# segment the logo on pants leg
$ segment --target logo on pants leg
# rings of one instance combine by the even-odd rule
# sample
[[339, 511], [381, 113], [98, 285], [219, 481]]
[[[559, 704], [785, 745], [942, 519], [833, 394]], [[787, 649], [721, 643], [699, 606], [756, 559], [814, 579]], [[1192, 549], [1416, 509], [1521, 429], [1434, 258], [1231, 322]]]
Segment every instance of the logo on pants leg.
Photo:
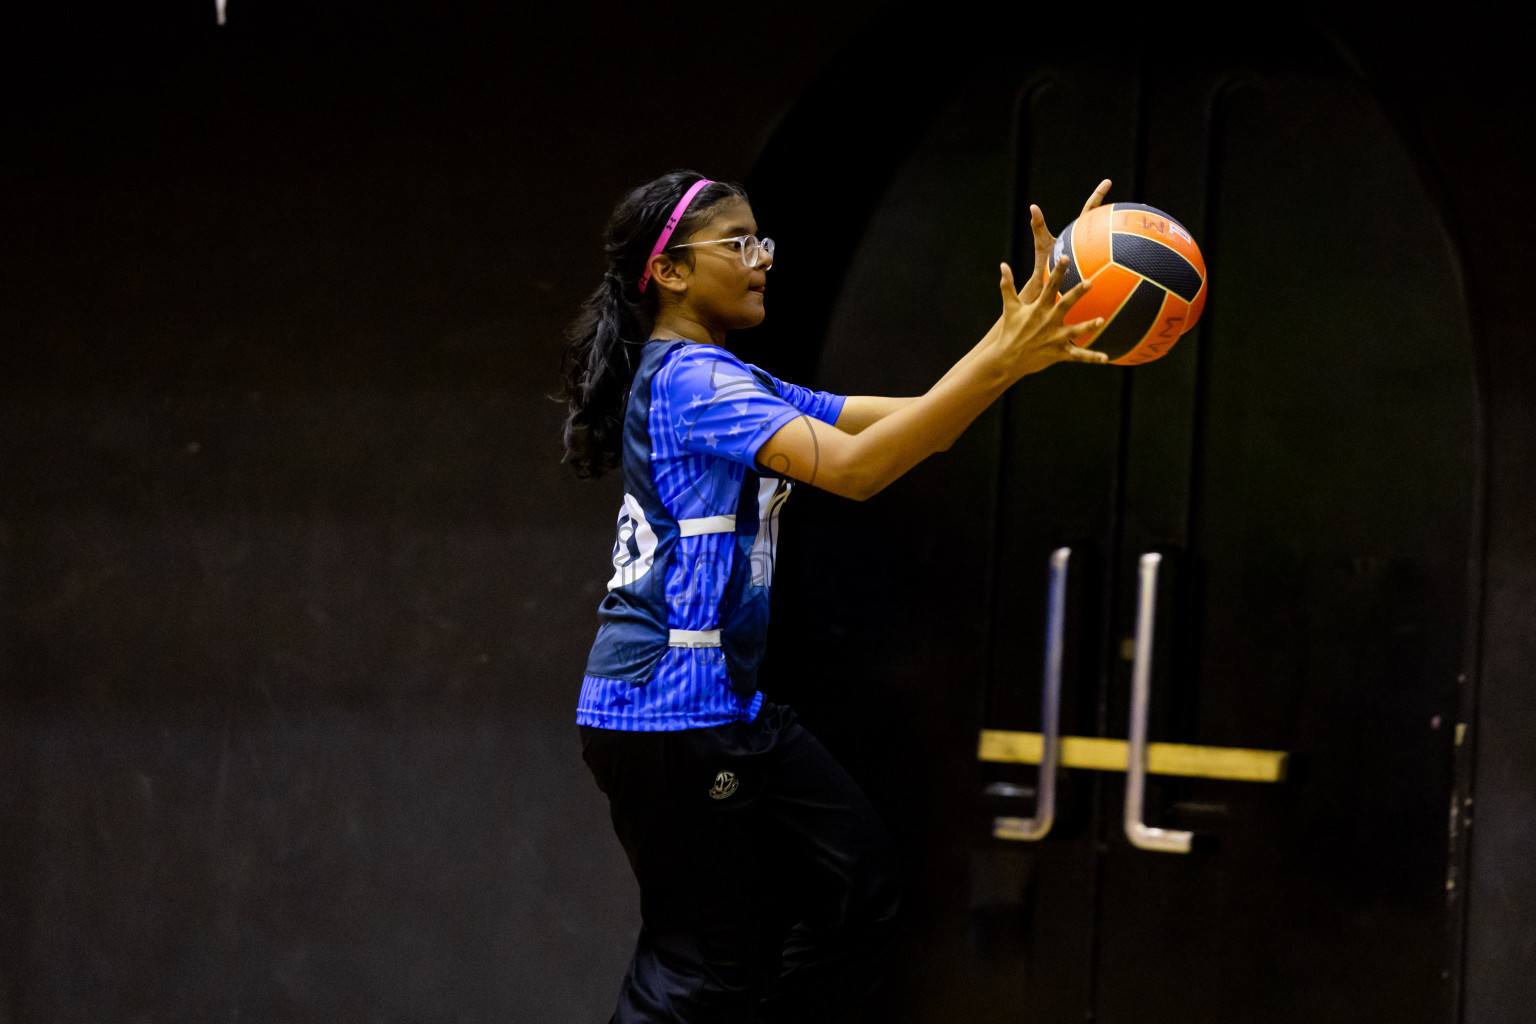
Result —
[[735, 773], [728, 770], [721, 770], [715, 777], [714, 783], [709, 792], [711, 798], [717, 800], [723, 800], [735, 793], [739, 785], [739, 781]]

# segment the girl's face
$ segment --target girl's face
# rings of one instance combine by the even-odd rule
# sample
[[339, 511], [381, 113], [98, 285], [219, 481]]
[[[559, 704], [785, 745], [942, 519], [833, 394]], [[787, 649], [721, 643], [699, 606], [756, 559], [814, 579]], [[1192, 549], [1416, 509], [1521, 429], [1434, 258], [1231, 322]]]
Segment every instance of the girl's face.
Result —
[[[689, 249], [693, 262], [684, 302], [700, 322], [718, 331], [742, 329], [760, 324], [765, 316], [764, 297], [767, 270], [773, 258], [763, 253], [756, 267], [748, 268], [743, 262], [740, 242], [720, 242], [719, 244], [695, 245]], [[757, 234], [757, 225], [749, 204], [745, 200], [734, 199], [718, 204], [710, 221], [686, 241], [697, 243]]]

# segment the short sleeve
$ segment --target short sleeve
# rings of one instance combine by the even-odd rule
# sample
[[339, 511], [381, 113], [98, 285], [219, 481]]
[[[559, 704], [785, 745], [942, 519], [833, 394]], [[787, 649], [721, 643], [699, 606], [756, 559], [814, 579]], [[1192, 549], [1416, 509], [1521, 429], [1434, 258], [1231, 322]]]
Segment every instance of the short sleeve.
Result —
[[[656, 398], [668, 404], [667, 419], [675, 431], [675, 442], [684, 451], [727, 458], [753, 468], [756, 450], [783, 425], [802, 415], [816, 415], [779, 392], [782, 385], [769, 375], [756, 371], [719, 346], [692, 344], [683, 346], [658, 375], [659, 390]], [[815, 401], [813, 393], [795, 388], [796, 398], [819, 410], [828, 403]]]
[[805, 414], [826, 424], [835, 424], [841, 413], [846, 397], [825, 392], [813, 391], [804, 387], [780, 381], [751, 364], [745, 364], [748, 369], [766, 379], [778, 395]]

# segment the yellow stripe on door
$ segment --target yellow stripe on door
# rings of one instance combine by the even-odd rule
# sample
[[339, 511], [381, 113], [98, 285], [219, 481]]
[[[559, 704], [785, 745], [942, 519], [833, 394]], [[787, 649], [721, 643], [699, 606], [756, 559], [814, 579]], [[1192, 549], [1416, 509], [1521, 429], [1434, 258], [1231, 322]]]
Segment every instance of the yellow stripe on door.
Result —
[[[1147, 747], [1148, 772], [1152, 774], [1258, 782], [1278, 782], [1285, 780], [1289, 756], [1288, 752], [1152, 742]], [[1063, 767], [1125, 772], [1127, 765], [1127, 741], [1092, 737], [1066, 736], [1061, 738], [1061, 763]], [[986, 762], [1040, 764], [1043, 738], [1037, 733], [995, 730], [981, 730], [978, 759]]]

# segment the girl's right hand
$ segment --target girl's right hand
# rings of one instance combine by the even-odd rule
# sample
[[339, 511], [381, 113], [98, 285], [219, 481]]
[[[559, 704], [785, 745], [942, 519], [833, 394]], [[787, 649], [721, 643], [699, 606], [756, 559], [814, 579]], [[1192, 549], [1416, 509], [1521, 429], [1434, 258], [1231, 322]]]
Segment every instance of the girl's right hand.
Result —
[[[1038, 295], [1043, 285], [1050, 254], [1057, 240], [1047, 228], [1043, 214], [1038, 206], [1032, 204], [1030, 208], [1031, 218], [1031, 229], [1034, 245], [1034, 268], [1022, 291], [1027, 300], [1031, 300]], [[1081, 218], [1100, 206], [1112, 184], [1109, 179], [1103, 179], [1086, 201], [1079, 216]]]
[[1073, 338], [1101, 329], [1105, 321], [1100, 318], [1073, 325], [1062, 322], [1070, 309], [1092, 286], [1085, 279], [1057, 299], [1058, 291], [1069, 262], [1062, 259], [1045, 279], [1044, 286], [1032, 301], [1026, 301], [1016, 286], [1008, 263], [1001, 264], [1000, 288], [1003, 302], [1002, 329], [993, 348], [996, 364], [1010, 382], [1059, 362], [1108, 363], [1107, 354], [1075, 345]]

